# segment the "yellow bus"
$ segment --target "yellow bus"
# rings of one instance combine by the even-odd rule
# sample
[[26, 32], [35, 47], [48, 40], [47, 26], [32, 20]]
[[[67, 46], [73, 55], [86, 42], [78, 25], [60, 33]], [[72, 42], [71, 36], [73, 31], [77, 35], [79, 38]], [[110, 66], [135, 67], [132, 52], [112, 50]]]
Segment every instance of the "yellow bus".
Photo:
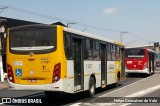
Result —
[[9, 89], [14, 90], [43, 90], [48, 95], [55, 92], [75, 93], [88, 90], [88, 94], [91, 96], [94, 96], [96, 88], [100, 87], [104, 88], [111, 84], [117, 83], [121, 80], [125, 79], [125, 73], [124, 54], [125, 50], [123, 44], [104, 38], [94, 35], [58, 25], [44, 25], [39, 24], [37, 25], [29, 25], [16, 27], [8, 29], [7, 40], [7, 48], [6, 50], [8, 79]]

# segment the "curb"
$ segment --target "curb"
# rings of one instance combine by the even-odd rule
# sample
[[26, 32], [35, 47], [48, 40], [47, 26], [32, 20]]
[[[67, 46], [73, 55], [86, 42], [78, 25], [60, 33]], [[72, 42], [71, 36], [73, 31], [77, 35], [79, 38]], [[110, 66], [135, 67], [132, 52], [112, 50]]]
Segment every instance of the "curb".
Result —
[[0, 82], [0, 89], [3, 89], [8, 87], [7, 82], [8, 81], [3, 81], [5, 82]]

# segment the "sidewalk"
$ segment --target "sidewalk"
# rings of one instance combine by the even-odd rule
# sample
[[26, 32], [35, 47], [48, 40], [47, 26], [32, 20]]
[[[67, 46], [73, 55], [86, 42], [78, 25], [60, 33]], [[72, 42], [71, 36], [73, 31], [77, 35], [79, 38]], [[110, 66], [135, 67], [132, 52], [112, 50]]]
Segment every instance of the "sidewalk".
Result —
[[5, 82], [0, 82], [0, 89], [3, 89], [8, 87], [7, 81], [3, 81]]

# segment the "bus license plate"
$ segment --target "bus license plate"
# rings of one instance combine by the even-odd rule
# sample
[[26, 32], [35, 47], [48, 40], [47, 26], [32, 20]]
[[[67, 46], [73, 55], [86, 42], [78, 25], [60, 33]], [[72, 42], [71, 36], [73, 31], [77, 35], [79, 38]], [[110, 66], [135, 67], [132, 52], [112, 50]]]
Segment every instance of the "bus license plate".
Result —
[[30, 83], [36, 83], [38, 81], [35, 79], [31, 79], [27, 81]]

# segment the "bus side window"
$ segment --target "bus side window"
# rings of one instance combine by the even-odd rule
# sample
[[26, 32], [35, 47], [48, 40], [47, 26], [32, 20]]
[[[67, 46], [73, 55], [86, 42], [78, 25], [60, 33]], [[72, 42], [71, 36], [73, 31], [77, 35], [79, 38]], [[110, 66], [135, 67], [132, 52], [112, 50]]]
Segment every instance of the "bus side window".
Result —
[[100, 60], [100, 56], [99, 45], [99, 41], [93, 41], [93, 59], [96, 60]]
[[107, 44], [107, 61], [110, 61], [111, 59], [111, 53], [110, 48], [110, 44]]
[[86, 59], [89, 60], [93, 60], [93, 41], [89, 39], [85, 39], [85, 43], [84, 56], [85, 61]]
[[119, 61], [120, 61], [120, 50], [119, 46], [116, 46], [116, 60]]
[[65, 33], [64, 36], [64, 45], [66, 57], [68, 59], [72, 59], [71, 45], [71, 36], [70, 35]]
[[115, 49], [115, 45], [111, 45], [111, 51], [112, 61], [115, 61], [116, 59]]

